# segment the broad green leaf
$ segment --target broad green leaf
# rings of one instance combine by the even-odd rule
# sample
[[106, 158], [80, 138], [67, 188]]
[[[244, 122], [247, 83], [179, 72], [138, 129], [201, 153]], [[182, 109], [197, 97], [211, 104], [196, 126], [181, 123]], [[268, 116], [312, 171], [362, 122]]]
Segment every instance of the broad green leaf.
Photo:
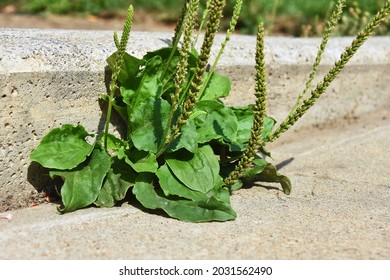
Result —
[[207, 193], [206, 192], [206, 196], [210, 198], [213, 197], [220, 201], [224, 202], [230, 205], [230, 193], [228, 189], [228, 188], [225, 187], [224, 179], [219, 175], [217, 179], [216, 183], [213, 189]]
[[154, 98], [160, 96], [162, 88], [162, 83], [160, 79], [162, 74], [160, 69], [162, 61], [160, 56], [156, 56], [146, 62], [144, 68], [138, 74], [131, 87], [121, 87], [121, 93], [123, 97], [123, 102], [129, 105], [128, 111], [130, 115], [134, 109], [135, 109], [147, 99]]
[[[172, 56], [172, 46], [167, 48], [162, 48], [152, 52], [148, 52], [143, 59], [148, 60], [152, 59], [157, 56], [162, 58], [162, 62], [161, 66], [158, 70], [158, 75], [160, 75], [162, 84], [162, 89], [161, 93], [156, 97], [161, 97], [166, 100], [170, 102], [170, 97], [174, 94], [175, 90], [175, 85], [174, 78], [177, 72], [177, 69], [180, 57], [179, 51], [176, 49], [175, 53]], [[194, 53], [190, 53], [188, 61], [188, 69], [195, 68], [197, 63], [197, 59]], [[189, 84], [189, 76], [191, 75], [190, 72], [187, 76], [187, 84]], [[186, 88], [186, 85], [182, 86]]]
[[269, 117], [267, 116], [265, 120], [265, 121], [262, 133], [262, 139], [265, 140], [267, 136], [271, 133], [276, 123], [276, 120], [271, 117]]
[[[119, 159], [123, 159], [133, 169], [138, 173], [143, 172], [150, 172], [155, 173], [158, 168], [158, 163], [155, 154], [144, 151], [137, 150], [131, 143], [122, 141], [118, 139], [117, 149], [113, 149], [116, 153]], [[108, 141], [108, 148], [110, 145]]]
[[[137, 74], [141, 65], [142, 65], [143, 61], [127, 53], [124, 53], [123, 60], [123, 62], [121, 66], [121, 70], [118, 76], [118, 80], [122, 85], [132, 81]], [[115, 52], [109, 57], [106, 60], [112, 72], [113, 71], [114, 71], [117, 52]]]
[[[122, 100], [122, 97], [120, 96], [113, 98], [112, 108], [116, 111], [127, 126], [129, 125], [128, 115], [127, 106]], [[109, 101], [109, 96], [107, 95], [103, 95], [99, 98], [102, 100], [108, 103]]]
[[254, 166], [250, 169], [248, 171], [244, 172], [244, 175], [245, 179], [252, 180], [254, 179], [257, 174], [261, 174], [267, 166], [268, 164], [268, 162], [264, 159], [257, 157], [253, 162]]
[[117, 152], [123, 147], [127, 145], [128, 144], [115, 136], [116, 135], [110, 134], [106, 134], [102, 133], [101, 132], [100, 137], [102, 144], [105, 140], [106, 137], [107, 139], [107, 148], [112, 151]]
[[190, 189], [181, 182], [179, 180], [173, 173], [170, 169], [166, 163], [161, 167], [160, 167], [156, 174], [159, 179], [159, 183], [166, 197], [173, 195], [177, 196], [191, 200], [196, 201], [206, 200], [212, 197], [225, 203], [230, 204], [230, 194], [227, 188], [222, 188], [223, 184], [224, 186], [223, 178], [219, 176], [218, 180], [214, 188], [205, 194], [201, 192], [192, 190]]
[[189, 116], [189, 120], [193, 120], [202, 115], [207, 115], [207, 112], [199, 110], [199, 111], [194, 112]]
[[[161, 57], [162, 59], [162, 65], [161, 69], [163, 70], [167, 69], [163, 82], [165, 84], [169, 83], [173, 81], [173, 76], [176, 75], [177, 69], [177, 65], [179, 61], [180, 57], [179, 51], [176, 48], [176, 51], [172, 57], [170, 62], [168, 61], [171, 55], [172, 49], [172, 47], [164, 47], [166, 48], [162, 48], [155, 51], [149, 52], [142, 58], [145, 60], [149, 60], [157, 56]], [[196, 67], [197, 61], [197, 59], [194, 53], [190, 53], [188, 61], [189, 67]], [[169, 62], [169, 67], [168, 65]]]
[[176, 50], [175, 54], [171, 57], [171, 61], [170, 62], [168, 61], [172, 51], [171, 47], [167, 48], [162, 48], [158, 50], [152, 52], [148, 52], [144, 57], [145, 60], [149, 60], [154, 58], [155, 57], [159, 57], [162, 59], [161, 66], [159, 69], [162, 72], [160, 73], [161, 77], [163, 86], [163, 92], [170, 91], [170, 92], [174, 91], [174, 75], [176, 74], [177, 70], [177, 65], [179, 61], [179, 52]]
[[[160, 56], [165, 64], [168, 63], [168, 59], [170, 56], [172, 51], [172, 47], [165, 47], [154, 51], [148, 52], [144, 55], [143, 60], [148, 60], [156, 56]], [[197, 54], [195, 49], [194, 51], [190, 53], [189, 60], [189, 66], [195, 67], [197, 63]], [[174, 70], [176, 65], [178, 61], [177, 59], [176, 63], [171, 62], [172, 65], [170, 67]], [[173, 57], [179, 57], [180, 55], [178, 51], [177, 49]]]
[[119, 160], [118, 158], [114, 158], [113, 164], [108, 172], [95, 204], [101, 207], [112, 207], [118, 202], [124, 199], [129, 188], [134, 186], [137, 175], [123, 160]]
[[181, 128], [181, 133], [178, 138], [177, 138], [167, 147], [166, 152], [168, 153], [177, 151], [183, 148], [192, 153], [196, 152], [198, 148], [198, 142], [197, 140], [198, 136], [195, 124], [193, 120], [188, 120], [186, 124]]
[[[148, 60], [149, 60], [156, 56], [160, 56], [164, 62], [165, 63], [167, 63], [167, 61], [170, 56], [173, 49], [171, 48], [173, 47], [164, 47], [153, 51], [149, 51], [144, 55], [143, 59]], [[179, 53], [176, 49], [174, 56], [179, 56]]]
[[[250, 138], [252, 125], [253, 125], [253, 105], [250, 105], [246, 107], [231, 107], [236, 116], [239, 123], [237, 137], [237, 143], [242, 144], [246, 144]], [[262, 133], [262, 139], [264, 140], [266, 137], [272, 130], [276, 122], [273, 118], [267, 116], [264, 125]]]
[[180, 181], [190, 189], [204, 193], [206, 193], [213, 189], [218, 181], [219, 173], [219, 163], [212, 149], [209, 145], [204, 145], [206, 146], [199, 147], [196, 153], [192, 154], [181, 151], [166, 155], [166, 161], [170, 169]]
[[61, 194], [63, 206], [58, 208], [61, 213], [69, 212], [91, 205], [98, 197], [104, 179], [111, 165], [111, 160], [108, 154], [100, 147], [97, 145], [94, 149], [88, 162], [82, 164], [73, 170], [67, 171], [50, 171], [50, 177], [60, 176], [64, 180], [64, 184], [61, 189]]
[[[231, 82], [229, 78], [227, 77], [214, 72], [211, 77], [201, 97], [200, 96], [200, 100], [215, 100], [219, 98], [227, 97], [229, 95], [231, 88]], [[205, 73], [205, 82], [208, 77], [211, 73]]]
[[165, 195], [165, 196], [174, 195], [191, 200], [197, 201], [207, 199], [207, 197], [204, 193], [197, 191], [192, 190], [179, 181], [169, 168], [167, 164], [165, 164], [159, 168], [156, 174], [159, 179], [159, 183]]
[[194, 120], [197, 126], [198, 138], [198, 143], [205, 143], [215, 139], [223, 139], [228, 142], [235, 142], [237, 137], [238, 125], [238, 121], [236, 116], [231, 109], [220, 102], [212, 100], [205, 100], [197, 103], [194, 112], [203, 111], [207, 113], [206, 115], [200, 115]]
[[285, 176], [277, 172], [277, 170], [275, 166], [270, 163], [268, 163], [264, 169], [260, 174], [256, 175], [255, 179], [256, 181], [269, 182], [276, 182], [281, 184], [284, 193], [288, 195], [291, 193], [291, 182], [288, 177]]
[[145, 208], [152, 209], [161, 209], [172, 217], [183, 221], [194, 222], [223, 221], [233, 220], [236, 218], [236, 214], [229, 204], [218, 200], [214, 196], [204, 201], [176, 200], [171, 199], [163, 194], [162, 191], [154, 188], [153, 183], [154, 175], [150, 173], [141, 173], [137, 178], [135, 186], [133, 188], [133, 192], [137, 199]]
[[231, 191], [235, 191], [238, 190], [243, 187], [243, 182], [240, 180], [239, 180], [230, 187]]
[[253, 105], [248, 105], [250, 106], [242, 107], [231, 107], [232, 110], [236, 116], [238, 121], [237, 143], [245, 149], [245, 145], [248, 141], [250, 137], [252, 125], [253, 125]]
[[130, 132], [130, 136], [132, 140], [134, 145], [138, 150], [142, 150], [154, 153], [156, 153], [162, 139], [166, 125], [170, 110], [170, 106], [167, 101], [159, 98], [156, 99], [150, 98], [142, 104], [135, 108], [132, 114], [131, 120], [132, 126], [132, 131]]
[[84, 161], [91, 153], [94, 146], [85, 141], [86, 137], [94, 135], [88, 134], [83, 126], [79, 125], [75, 127], [74, 125], [66, 124], [61, 127], [54, 129], [44, 136], [37, 148], [30, 154], [30, 159], [39, 163], [44, 167], [62, 170], [65, 170], [74, 168]]
[[142, 172], [150, 172], [154, 173], [157, 171], [158, 167], [158, 163], [155, 154], [143, 151], [139, 151], [135, 149], [130, 149], [126, 154], [125, 160], [127, 164], [129, 164], [135, 171], [139, 173]]
[[[253, 166], [248, 170], [244, 172], [243, 177], [241, 180], [239, 180], [234, 184], [230, 187], [230, 190], [234, 191], [239, 189], [243, 187], [244, 183], [244, 181], [247, 182], [253, 182], [258, 174], [261, 174], [268, 164], [268, 162], [260, 157], [256, 156], [256, 158], [253, 162]], [[232, 171], [231, 169], [230, 172]]]

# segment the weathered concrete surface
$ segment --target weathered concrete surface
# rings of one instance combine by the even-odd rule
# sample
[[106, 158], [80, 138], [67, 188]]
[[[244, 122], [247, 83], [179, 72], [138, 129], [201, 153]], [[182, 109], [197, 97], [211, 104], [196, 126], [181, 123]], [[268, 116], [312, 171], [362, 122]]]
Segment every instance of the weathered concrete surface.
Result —
[[389, 179], [390, 125], [387, 112], [379, 111], [374, 114], [362, 115], [357, 119], [330, 123], [315, 129], [302, 128], [289, 132], [283, 140], [271, 147], [276, 164], [292, 158], [295, 159], [280, 170], [293, 181], [293, 193], [287, 197], [277, 189], [277, 185], [258, 186], [238, 191], [232, 195], [232, 204], [238, 215], [236, 221], [221, 223], [207, 223], [199, 224], [187, 223], [145, 212], [131, 205], [108, 209], [90, 208], [63, 215], [58, 214], [54, 205], [45, 205], [2, 213], [12, 215], [12, 221], [0, 220], [0, 259], [390, 259], [390, 183]]
[[[64, 123], [81, 123], [90, 131], [94, 132], [101, 128], [103, 121], [98, 101], [98, 95], [105, 92], [105, 58], [113, 52], [112, 32], [102, 31], [58, 31], [0, 29], [0, 86], [1, 90], [0, 143], [0, 210], [28, 205], [35, 190], [32, 185], [38, 188], [42, 185], [40, 178], [35, 178], [36, 169], [29, 164], [28, 155], [48, 130]], [[371, 38], [352, 60], [347, 68], [329, 90], [328, 94], [317, 104], [299, 125], [305, 125], [322, 122], [327, 119], [347, 117], [374, 110], [390, 104], [390, 95], [386, 94], [390, 80], [390, 75], [386, 75], [390, 66], [389, 38]], [[269, 113], [279, 121], [283, 118], [303, 86], [315, 56], [319, 39], [267, 38], [265, 47], [269, 80]], [[219, 71], [231, 77], [233, 82], [232, 96], [226, 101], [232, 104], [239, 105], [253, 102], [254, 73], [253, 69], [255, 38], [246, 36], [234, 36], [220, 63]], [[140, 58], [146, 51], [165, 46], [171, 34], [161, 33], [133, 33], [128, 51]], [[350, 38], [332, 39], [325, 54], [321, 74], [331, 66], [345, 46], [351, 42]], [[220, 36], [216, 39], [220, 41], [224, 38]]]

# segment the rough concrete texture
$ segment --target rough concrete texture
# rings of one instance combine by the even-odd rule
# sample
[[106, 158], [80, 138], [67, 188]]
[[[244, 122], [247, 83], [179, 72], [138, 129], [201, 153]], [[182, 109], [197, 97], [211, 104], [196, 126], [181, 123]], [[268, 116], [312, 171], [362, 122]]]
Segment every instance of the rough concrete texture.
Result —
[[[291, 177], [294, 185], [293, 194], [287, 198], [274, 188], [256, 188], [239, 190], [232, 198], [232, 203], [238, 214], [237, 221], [225, 223], [190, 224], [147, 213], [132, 206], [110, 209], [98, 209], [92, 208], [60, 216], [52, 204], [9, 212], [13, 217], [11, 223], [0, 218], [0, 258], [182, 258], [186, 259], [235, 258], [390, 258], [388, 157], [390, 136], [388, 114], [390, 107], [389, 85], [390, 81], [390, 37], [369, 39], [328, 91], [295, 128], [273, 144], [275, 163], [295, 157], [282, 171]], [[113, 52], [112, 32], [98, 31], [56, 31], [0, 29], [0, 111], [0, 211], [28, 205], [37, 189], [42, 188], [42, 178], [36, 178], [37, 168], [28, 159], [29, 154], [48, 130], [64, 123], [81, 123], [91, 132], [101, 129], [103, 120], [97, 96], [105, 91], [105, 58]], [[310, 71], [320, 39], [267, 38], [265, 47], [269, 90], [269, 113], [279, 121], [283, 118], [301, 90]], [[255, 37], [234, 36], [217, 69], [232, 79], [232, 94], [226, 102], [241, 106], [253, 102]], [[128, 51], [140, 58], [146, 51], [165, 46], [172, 34], [160, 33], [133, 33]], [[335, 38], [330, 41], [320, 69], [321, 76], [330, 68], [352, 38]]]

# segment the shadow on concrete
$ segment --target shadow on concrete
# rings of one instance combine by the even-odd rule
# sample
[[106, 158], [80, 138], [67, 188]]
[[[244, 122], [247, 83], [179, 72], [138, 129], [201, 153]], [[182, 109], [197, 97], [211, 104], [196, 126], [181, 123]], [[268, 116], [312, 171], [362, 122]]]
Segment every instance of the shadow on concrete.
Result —
[[27, 175], [27, 179], [30, 184], [39, 192], [40, 192], [44, 191], [45, 187], [51, 184], [53, 180], [50, 178], [49, 173], [49, 169], [46, 168], [42, 166], [38, 163], [33, 161], [28, 168]]
[[293, 161], [294, 161], [294, 158], [292, 157], [290, 158], [285, 160], [275, 165], [276, 169], [279, 170], [287, 166], [288, 165]]
[[42, 166], [38, 163], [33, 161], [28, 168], [27, 175], [27, 180], [39, 193], [44, 192], [48, 198], [49, 197], [51, 202], [56, 202], [60, 200], [60, 189], [64, 182], [61, 177], [56, 177], [52, 179], [49, 174], [49, 169]]

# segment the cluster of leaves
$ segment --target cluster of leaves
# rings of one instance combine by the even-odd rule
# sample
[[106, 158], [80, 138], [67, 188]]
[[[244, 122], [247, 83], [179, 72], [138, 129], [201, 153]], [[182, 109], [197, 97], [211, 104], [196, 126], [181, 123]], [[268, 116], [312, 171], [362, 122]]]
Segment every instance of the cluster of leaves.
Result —
[[[49, 132], [42, 140], [40, 144], [31, 154], [31, 159], [50, 169], [50, 177], [60, 176], [65, 182], [61, 189], [62, 205], [58, 210], [63, 213], [71, 211], [93, 204], [102, 207], [111, 207], [125, 198], [127, 191], [131, 189], [137, 200], [145, 207], [151, 209], [162, 209], [170, 216], [181, 220], [197, 222], [206, 221], [223, 221], [235, 219], [236, 215], [230, 204], [230, 190], [224, 179], [235, 167], [237, 161], [243, 154], [250, 138], [253, 121], [253, 106], [239, 108], [226, 106], [220, 99], [228, 96], [230, 89], [230, 79], [215, 72], [204, 72], [202, 80], [198, 78], [200, 56], [194, 48], [186, 54], [174, 45], [145, 54], [143, 58], [139, 59], [121, 50], [121, 43], [115, 38], [118, 50], [106, 60], [113, 73], [112, 96], [106, 95], [102, 97], [119, 115], [126, 126], [126, 135], [119, 137], [105, 131], [99, 135], [92, 145], [85, 140], [92, 135], [81, 126], [64, 125]], [[286, 193], [290, 193], [290, 183], [287, 177], [280, 175], [274, 166], [257, 155], [252, 167], [245, 170], [244, 178], [251, 179], [258, 175], [268, 182], [281, 182]], [[177, 81], [176, 74], [180, 71], [182, 55], [186, 55], [186, 67], [180, 89], [180, 95], [174, 98], [177, 91]], [[273, 129], [275, 122], [272, 118], [266, 117], [262, 131], [262, 138], [266, 138]], [[189, 99], [190, 89], [196, 78], [200, 81], [195, 86], [201, 93], [193, 105]], [[242, 183], [234, 184], [234, 189], [240, 188]], [[186, 109], [188, 117], [182, 115]], [[178, 125], [179, 133], [174, 132]]]
[[[62, 213], [73, 211], [93, 204], [102, 207], [112, 207], [126, 198], [129, 193], [146, 208], [162, 210], [171, 217], [186, 221], [196, 222], [233, 220], [237, 216], [230, 203], [230, 193], [242, 187], [244, 181], [278, 182], [287, 195], [291, 190], [291, 183], [287, 177], [278, 173], [276, 167], [266, 160], [271, 155], [264, 147], [266, 143], [275, 140], [298, 120], [317, 100], [361, 45], [387, 15], [390, 9], [390, 0], [385, 6], [357, 37], [322, 81], [312, 90], [309, 98], [303, 98], [311, 85], [330, 33], [339, 19], [344, 1], [339, 1], [330, 21], [304, 92], [299, 97], [287, 118], [274, 130], [275, 120], [266, 114], [265, 66], [263, 48], [263, 25], [260, 23], [256, 51], [256, 104], [244, 107], [229, 107], [220, 100], [230, 93], [230, 79], [215, 72], [215, 65], [206, 73], [208, 55], [222, 15], [223, 0], [208, 0], [209, 19], [203, 44], [199, 53], [191, 45], [194, 16], [199, 4], [199, 0], [187, 0], [171, 46], [147, 53], [140, 59], [125, 52], [132, 21], [132, 6], [126, 21], [120, 42], [115, 32], [114, 40], [118, 50], [106, 60], [113, 74], [109, 93], [101, 98], [108, 103], [105, 131], [100, 133], [91, 144], [88, 140], [95, 136], [86, 131], [84, 127], [67, 124], [54, 129], [44, 136], [37, 148], [31, 153], [30, 158], [50, 170], [50, 177], [61, 177], [64, 181], [61, 191], [62, 205], [57, 209]], [[108, 131], [112, 108], [121, 118], [126, 128], [125, 134], [118, 136]], [[231, 24], [221, 50], [223, 50], [236, 24], [242, 1], [237, 0]], [[183, 33], [182, 49], [178, 44]]]
[[[113, 107], [120, 115], [127, 127], [127, 135], [122, 139], [111, 134], [103, 134], [91, 145], [85, 140], [91, 135], [81, 126], [64, 125], [49, 132], [42, 140], [40, 144], [31, 154], [31, 159], [50, 169], [50, 176], [61, 176], [65, 181], [61, 191], [63, 205], [58, 209], [62, 212], [68, 212], [93, 204], [103, 207], [111, 207], [123, 199], [130, 188], [138, 201], [145, 207], [151, 209], [162, 209], [172, 217], [188, 221], [232, 220], [237, 216], [230, 205], [230, 194], [222, 179], [234, 168], [234, 161], [241, 156], [246, 147], [250, 134], [253, 121], [253, 106], [238, 108], [225, 106], [219, 99], [228, 96], [230, 89], [230, 79], [214, 72], [205, 90], [188, 121], [182, 128], [182, 132], [176, 140], [169, 144], [163, 153], [158, 150], [164, 140], [164, 132], [171, 110], [170, 98], [174, 89], [173, 79], [179, 59], [178, 51], [170, 60], [172, 48], [170, 47], [147, 53], [141, 60], [126, 53], [118, 80], [120, 84], [120, 93], [115, 97]], [[254, 167], [248, 171], [248, 178], [260, 173], [271, 181], [283, 181], [288, 190], [289, 180], [276, 172], [276, 168], [259, 157]], [[194, 51], [189, 60], [189, 73], [186, 84], [190, 82], [197, 60], [197, 55]], [[271, 118], [267, 118], [263, 135], [264, 139], [273, 128], [275, 121]], [[114, 69], [115, 53], [107, 59], [110, 68]], [[108, 150], [104, 150], [103, 143], [107, 137]], [[173, 115], [177, 119], [180, 108]], [[102, 97], [108, 101], [108, 96]]]

